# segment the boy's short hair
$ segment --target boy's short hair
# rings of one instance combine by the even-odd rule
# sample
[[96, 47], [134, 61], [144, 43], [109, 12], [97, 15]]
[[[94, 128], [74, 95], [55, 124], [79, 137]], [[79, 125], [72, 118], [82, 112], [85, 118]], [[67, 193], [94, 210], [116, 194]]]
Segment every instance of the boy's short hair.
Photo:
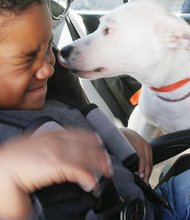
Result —
[[0, 0], [0, 14], [4, 12], [9, 12], [17, 14], [20, 12], [21, 12], [29, 7], [30, 5], [35, 4], [41, 4], [46, 2], [46, 0]]

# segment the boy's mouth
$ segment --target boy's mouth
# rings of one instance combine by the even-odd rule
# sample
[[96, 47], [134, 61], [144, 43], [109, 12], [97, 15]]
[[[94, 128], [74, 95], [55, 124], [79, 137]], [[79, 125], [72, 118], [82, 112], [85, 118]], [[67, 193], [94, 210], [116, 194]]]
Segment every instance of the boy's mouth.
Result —
[[46, 82], [45, 84], [37, 85], [38, 86], [33, 86], [27, 90], [29, 91], [27, 92], [31, 92], [43, 89], [47, 86]]
[[43, 95], [42, 96], [46, 94], [47, 90], [47, 83], [43, 83], [43, 84], [35, 86], [32, 86], [32, 87], [28, 89], [27, 93], [34, 95], [41, 95], [39, 96]]

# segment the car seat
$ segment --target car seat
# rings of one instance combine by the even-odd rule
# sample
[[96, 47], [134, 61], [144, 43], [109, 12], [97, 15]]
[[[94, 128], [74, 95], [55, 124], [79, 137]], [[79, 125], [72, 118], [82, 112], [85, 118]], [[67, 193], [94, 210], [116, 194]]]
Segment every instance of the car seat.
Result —
[[[102, 179], [101, 180], [102, 189], [97, 198], [91, 194], [87, 193], [85, 198], [88, 198], [89, 203], [93, 201], [94, 207], [94, 211], [97, 215], [95, 219], [99, 219], [130, 220], [128, 219], [137, 220], [146, 219], [145, 207], [141, 198], [137, 197], [130, 201], [122, 201], [118, 195], [117, 191], [112, 182]], [[57, 100], [66, 102], [69, 104], [76, 106], [81, 109], [89, 103], [87, 96], [82, 88], [78, 78], [65, 70], [63, 75], [62, 66], [57, 62], [55, 66], [55, 70], [56, 74], [48, 81], [48, 91], [47, 98], [56, 97]], [[190, 130], [186, 130], [162, 136], [154, 139], [150, 142], [153, 152], [153, 161], [154, 165], [157, 164], [182, 152], [189, 148], [190, 144]], [[69, 197], [69, 192], [63, 191], [62, 186], [57, 186], [52, 188], [54, 190], [45, 189], [41, 190], [38, 194], [44, 206], [49, 207], [52, 203], [56, 203], [63, 198], [60, 198], [63, 193]], [[167, 206], [166, 202], [157, 196], [151, 188], [142, 182], [135, 173], [137, 170], [138, 159], [131, 162], [127, 167], [134, 175], [135, 184], [137, 184], [150, 199], [151, 201], [160, 202]], [[188, 159], [190, 155], [186, 155], [176, 161], [166, 175], [162, 178], [161, 183], [168, 180], [172, 176], [177, 175], [187, 169], [189, 169], [189, 164]], [[55, 47], [54, 50], [56, 56], [57, 50]], [[67, 86], [62, 87], [63, 84]], [[91, 216], [90, 220], [93, 220]]]

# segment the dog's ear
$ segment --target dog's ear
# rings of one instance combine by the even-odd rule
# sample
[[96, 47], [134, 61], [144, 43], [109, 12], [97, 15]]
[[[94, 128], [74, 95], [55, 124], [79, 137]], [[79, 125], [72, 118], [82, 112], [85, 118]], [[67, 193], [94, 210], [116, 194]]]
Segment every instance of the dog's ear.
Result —
[[160, 41], [164, 44], [164, 47], [172, 48], [185, 49], [190, 49], [190, 26], [185, 22], [183, 20], [170, 17], [166, 17], [166, 18], [167, 19], [163, 20], [157, 24], [155, 29], [158, 37], [159, 37]]

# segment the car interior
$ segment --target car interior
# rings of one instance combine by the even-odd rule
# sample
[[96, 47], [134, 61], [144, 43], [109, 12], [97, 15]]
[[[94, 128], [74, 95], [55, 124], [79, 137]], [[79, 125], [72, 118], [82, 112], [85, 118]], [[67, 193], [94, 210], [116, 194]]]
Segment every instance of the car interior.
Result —
[[[141, 84], [131, 77], [129, 76], [119, 76], [110, 78], [94, 80], [92, 81], [88, 80], [78, 79], [80, 84], [84, 91], [89, 101], [96, 104], [117, 126], [127, 126], [129, 117], [131, 113], [134, 109], [136, 104], [134, 105], [130, 102], [130, 98], [140, 89]], [[49, 0], [49, 5], [52, 13], [54, 38], [53, 41], [54, 45], [59, 49], [77, 39], [93, 32], [98, 26], [99, 22], [99, 18], [110, 10], [110, 6], [99, 10], [95, 7], [95, 9], [88, 8], [87, 6], [90, 5], [90, 0], [80, 2], [77, 0]], [[190, 130], [183, 130], [178, 132], [168, 134], [153, 138], [150, 141], [153, 153], [153, 162], [154, 166], [152, 178], [150, 184], [153, 189], [159, 183], [161, 183], [170, 178], [171, 176], [176, 175], [185, 170], [190, 168], [188, 149], [190, 146]], [[190, 23], [190, 13], [181, 12], [181, 6], [184, 1], [170, 0], [164, 2], [176, 15], [181, 17]], [[164, 177], [161, 179], [158, 178], [163, 167], [167, 167], [168, 164], [173, 163], [177, 157], [177, 162], [173, 165], [166, 169]], [[127, 3], [127, 0], [122, 0], [113, 6], [118, 5]], [[133, 164], [133, 171], [137, 171], [137, 164]], [[108, 5], [110, 1], [100, 0]], [[122, 219], [135, 219], [130, 217]], [[157, 171], [157, 167], [159, 167], [159, 172]], [[82, 5], [85, 7], [78, 8]], [[77, 1], [79, 2], [77, 6]]]

